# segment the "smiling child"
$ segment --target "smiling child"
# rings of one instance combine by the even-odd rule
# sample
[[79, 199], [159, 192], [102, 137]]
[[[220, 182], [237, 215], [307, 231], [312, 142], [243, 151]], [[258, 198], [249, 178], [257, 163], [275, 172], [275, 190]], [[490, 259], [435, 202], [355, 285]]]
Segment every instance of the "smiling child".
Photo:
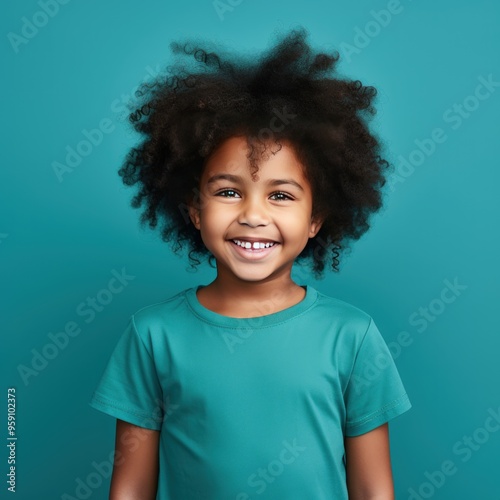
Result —
[[368, 126], [375, 89], [335, 75], [338, 54], [313, 53], [306, 41], [305, 29], [289, 32], [269, 53], [235, 61], [194, 44], [172, 44], [175, 53], [192, 56], [197, 67], [171, 66], [170, 76], [142, 86], [142, 101], [134, 106], [129, 118], [145, 139], [129, 153], [120, 171], [124, 184], [139, 186], [131, 206], [146, 205], [140, 220], [155, 229], [161, 221], [161, 236], [177, 252], [187, 249], [193, 267], [208, 255], [211, 266], [215, 260], [216, 277], [212, 282], [188, 288], [133, 313], [113, 352], [90, 404], [117, 419], [115, 460], [109, 499], [209, 500], [250, 499], [297, 500], [394, 499], [388, 422], [412, 407], [386, 343], [369, 314], [341, 300], [323, 294], [309, 284], [295, 283], [291, 276], [293, 264], [309, 264], [312, 276], [321, 278], [327, 265], [337, 272], [342, 250], [369, 229], [369, 217], [381, 207], [381, 194], [388, 162], [381, 157], [379, 142]]

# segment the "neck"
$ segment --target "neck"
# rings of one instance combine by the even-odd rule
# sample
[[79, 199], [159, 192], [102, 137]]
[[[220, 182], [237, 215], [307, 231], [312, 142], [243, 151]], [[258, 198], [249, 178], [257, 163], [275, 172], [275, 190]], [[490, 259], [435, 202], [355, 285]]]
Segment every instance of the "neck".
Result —
[[203, 306], [216, 312], [230, 316], [255, 317], [270, 314], [284, 309], [301, 301], [305, 295], [305, 291], [288, 276], [288, 279], [254, 282], [237, 280], [223, 280], [219, 275], [213, 282], [201, 289], [198, 297]]

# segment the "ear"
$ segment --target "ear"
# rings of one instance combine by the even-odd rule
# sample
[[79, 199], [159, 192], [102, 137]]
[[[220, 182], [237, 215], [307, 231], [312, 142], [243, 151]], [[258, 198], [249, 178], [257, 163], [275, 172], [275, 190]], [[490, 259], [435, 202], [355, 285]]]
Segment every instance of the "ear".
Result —
[[319, 231], [324, 221], [324, 219], [320, 217], [316, 217], [318, 218], [312, 218], [311, 221], [310, 229], [309, 234], [309, 238], [311, 238], [315, 236]]
[[200, 230], [200, 211], [190, 203], [188, 203], [188, 208], [189, 216], [194, 226], [199, 230]]

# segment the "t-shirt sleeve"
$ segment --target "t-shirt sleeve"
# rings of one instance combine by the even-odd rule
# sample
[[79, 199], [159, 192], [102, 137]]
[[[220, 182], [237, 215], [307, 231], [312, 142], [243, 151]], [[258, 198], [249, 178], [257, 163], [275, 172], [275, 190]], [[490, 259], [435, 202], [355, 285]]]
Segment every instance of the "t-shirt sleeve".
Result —
[[372, 430], [405, 412], [411, 408], [411, 404], [389, 349], [372, 318], [357, 352], [350, 378], [344, 395], [346, 407], [346, 422], [345, 435], [351, 437], [363, 434]]
[[99, 383], [89, 403], [94, 408], [107, 414], [141, 427], [160, 431], [163, 419], [162, 410], [162, 392], [155, 366], [154, 361], [142, 338], [138, 334], [134, 320], [134, 316], [131, 316], [127, 325], [113, 351]]

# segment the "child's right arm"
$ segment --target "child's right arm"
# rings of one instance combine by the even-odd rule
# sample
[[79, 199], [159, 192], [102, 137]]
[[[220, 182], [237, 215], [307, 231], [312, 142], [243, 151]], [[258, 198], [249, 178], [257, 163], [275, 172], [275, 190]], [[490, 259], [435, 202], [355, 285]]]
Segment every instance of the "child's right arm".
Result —
[[111, 482], [109, 500], [155, 500], [157, 491], [158, 471], [158, 455], [160, 431], [146, 429], [118, 419], [116, 425], [115, 460]]

